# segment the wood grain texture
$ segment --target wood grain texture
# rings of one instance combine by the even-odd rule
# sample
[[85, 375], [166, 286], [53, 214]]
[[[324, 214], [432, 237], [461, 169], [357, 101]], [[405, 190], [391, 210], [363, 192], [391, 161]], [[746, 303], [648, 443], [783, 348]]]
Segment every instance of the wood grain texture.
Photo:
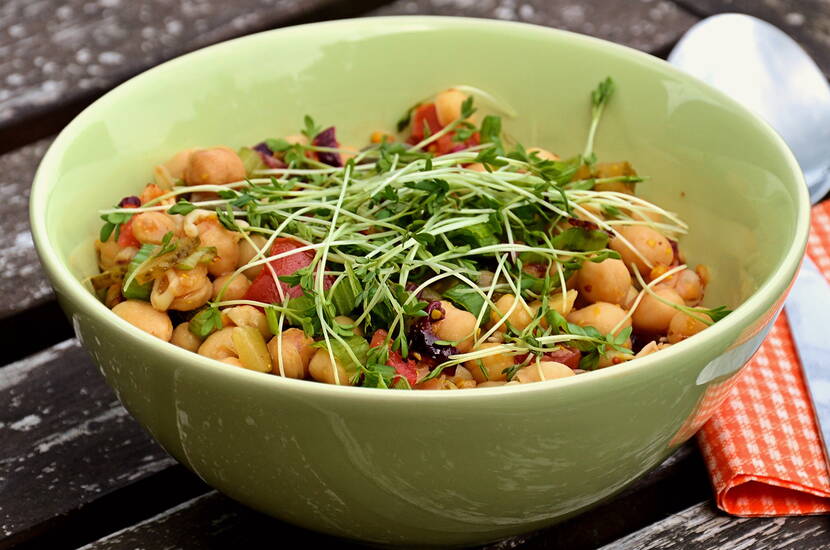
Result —
[[114, 533], [78, 550], [160, 550], [181, 549], [222, 550], [234, 548], [264, 548], [290, 546], [289, 541], [302, 541], [302, 546], [311, 547], [319, 543], [323, 548], [364, 548], [359, 544], [307, 531], [265, 516], [243, 506], [215, 492], [195, 498], [145, 521]]
[[749, 14], [772, 23], [797, 40], [813, 58], [825, 74], [830, 76], [830, 2], [824, 0], [676, 0], [677, 3], [698, 16], [703, 17], [726, 12], [736, 12]]
[[0, 368], [0, 546], [7, 539], [50, 519], [68, 513], [113, 491], [169, 467], [175, 463], [127, 414], [76, 340], [68, 340], [26, 359]]
[[52, 290], [42, 270], [34, 248], [29, 227], [29, 216], [28, 209], [30, 189], [36, 168], [51, 140], [43, 140], [0, 157], [0, 172], [3, 176], [3, 182], [0, 186], [0, 293], [13, 299], [0, 301], [0, 319], [47, 301], [53, 298]]
[[139, 2], [124, 0], [4, 0], [0, 5], [0, 128], [59, 104], [70, 103], [80, 97], [94, 97], [132, 75], [168, 59], [209, 44], [265, 29], [318, 19], [357, 15], [362, 11], [381, 4], [371, 0], [235, 0], [231, 3], [208, 0], [147, 0]]
[[519, 21], [559, 28], [595, 36], [653, 53], [660, 53], [675, 42], [697, 19], [671, 2], [663, 0], [487, 0], [399, 0], [375, 11], [372, 15], [426, 14], [477, 17]]
[[[488, 550], [547, 548], [589, 549], [616, 539], [632, 530], [651, 523], [687, 506], [689, 501], [697, 502], [708, 495], [708, 482], [703, 464], [696, 447], [691, 444], [685, 446], [631, 488], [609, 502], [564, 523], [537, 532], [508, 539], [481, 549]], [[139, 546], [145, 550], [165, 550], [171, 548], [257, 548], [267, 546], [270, 542], [300, 539], [307, 545], [317, 544], [341, 547], [354, 547], [352, 543], [299, 529], [247, 509], [216, 492], [170, 509], [149, 520], [115, 533], [87, 546], [87, 550], [130, 550]], [[679, 507], [674, 501], [680, 495], [688, 501]]]
[[606, 546], [601, 550], [723, 550], [798, 550], [830, 548], [830, 519], [826, 516], [782, 517], [774, 518], [736, 518], [716, 510], [709, 502], [696, 505]]

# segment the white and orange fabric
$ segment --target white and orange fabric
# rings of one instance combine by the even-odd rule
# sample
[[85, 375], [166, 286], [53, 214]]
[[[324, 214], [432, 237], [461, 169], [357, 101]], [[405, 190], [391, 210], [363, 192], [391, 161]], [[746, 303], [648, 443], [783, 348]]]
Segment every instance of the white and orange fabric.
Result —
[[[723, 404], [698, 433], [698, 440], [713, 482], [718, 507], [728, 513], [743, 516], [768, 516], [830, 513], [830, 478], [807, 390], [805, 386], [785, 311], [776, 322], [768, 336], [730, 391]], [[813, 208], [807, 252], [830, 282], [830, 200]]]

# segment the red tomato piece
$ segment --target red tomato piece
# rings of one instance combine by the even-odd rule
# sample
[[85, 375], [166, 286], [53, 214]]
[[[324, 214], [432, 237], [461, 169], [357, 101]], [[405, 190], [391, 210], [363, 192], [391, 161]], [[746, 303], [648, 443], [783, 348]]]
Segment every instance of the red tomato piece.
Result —
[[428, 126], [430, 135], [433, 135], [443, 127], [438, 120], [437, 111], [434, 103], [428, 103], [418, 106], [413, 114], [412, 123], [412, 127], [411, 140], [416, 143], [424, 139], [425, 133], [425, 126]]
[[581, 353], [579, 350], [565, 346], [562, 346], [560, 349], [550, 352], [544, 354], [543, 359], [545, 360], [557, 362], [561, 363], [573, 369], [578, 369], [581, 358]]
[[[393, 384], [399, 378], [405, 378], [411, 386], [415, 385], [418, 379], [417, 368], [417, 364], [413, 359], [404, 360], [399, 352], [390, 349], [387, 362], [387, 365], [393, 367], [397, 373], [393, 379]], [[370, 347], [376, 347], [383, 344], [388, 334], [386, 330], [378, 329], [374, 333], [370, 343]]]
[[[292, 298], [302, 296], [303, 292], [302, 288], [298, 285], [291, 286], [274, 278], [271, 270], [266, 266], [259, 274], [248, 289], [243, 299], [268, 303], [282, 303], [278, 284], [284, 294]], [[278, 276], [284, 276], [293, 274], [300, 269], [310, 265], [315, 255], [312, 250], [304, 250], [284, 257], [272, 260], [269, 263], [274, 273]], [[270, 251], [271, 256], [285, 253], [304, 246], [302, 243], [289, 238], [278, 238], [274, 242]]]
[[132, 224], [135, 217], [131, 217], [128, 221], [121, 225], [117, 242], [120, 247], [124, 248], [129, 247], [140, 248], [141, 244], [134, 235], [132, 229]]

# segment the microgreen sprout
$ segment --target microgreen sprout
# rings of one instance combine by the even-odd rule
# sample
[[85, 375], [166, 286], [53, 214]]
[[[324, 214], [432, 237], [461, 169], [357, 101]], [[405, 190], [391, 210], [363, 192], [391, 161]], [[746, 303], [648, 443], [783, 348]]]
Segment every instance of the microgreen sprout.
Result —
[[[188, 218], [213, 213], [221, 225], [254, 251], [248, 262], [236, 268], [211, 302], [190, 319], [189, 330], [202, 339], [223, 327], [220, 308], [243, 304], [264, 310], [269, 329], [278, 338], [276, 371], [284, 375], [282, 334], [287, 326], [300, 327], [351, 379], [342, 381], [340, 369], [333, 369], [333, 381], [385, 388], [408, 388], [411, 384], [390, 366], [392, 354], [404, 361], [421, 359], [411, 347], [410, 330], [425, 318], [431, 301], [445, 300], [475, 316], [475, 327], [456, 341], [435, 341], [436, 345], [455, 347], [467, 339], [475, 342], [467, 353], [453, 352], [446, 361], [427, 363], [418, 383], [434, 379], [455, 365], [478, 365], [486, 378], [483, 360], [502, 353], [516, 360], [504, 373], [510, 380], [518, 371], [567, 346], [581, 352], [580, 368], [591, 370], [611, 351], [629, 357], [631, 328], [622, 328], [646, 294], [658, 297], [651, 288], [686, 267], [676, 267], [647, 284], [635, 270], [640, 292], [625, 318], [608, 334], [566, 321], [576, 293], [567, 282], [585, 263], [621, 257], [610, 248], [612, 238], [630, 248], [649, 268], [654, 267], [618, 230], [631, 225], [647, 225], [676, 240], [686, 233], [689, 227], [675, 214], [631, 194], [596, 189], [603, 184], [642, 182], [636, 175], [574, 178], [583, 163], [594, 163], [594, 140], [602, 113], [615, 89], [609, 77], [591, 95], [591, 122], [584, 154], [563, 160], [548, 160], [505, 138], [502, 118], [490, 113], [473, 123], [474, 96], [492, 108], [497, 102], [490, 94], [468, 87], [455, 87], [472, 95], [461, 106], [461, 117], [441, 128], [427, 128], [418, 144], [384, 141], [364, 149], [341, 167], [320, 163], [316, 155], [347, 153], [344, 149], [313, 144], [323, 127], [306, 115], [302, 130], [309, 144], [270, 138], [263, 142], [284, 164], [277, 168], [250, 168], [248, 179], [224, 185], [178, 186], [143, 204], [102, 210], [102, 242], [117, 234], [132, 216], [145, 212], [163, 212]], [[147, 299], [146, 272], [163, 259], [182, 271], [214, 259], [218, 250], [177, 239], [170, 233], [157, 245], [144, 245], [121, 277], [138, 299]], [[271, 303], [247, 299], [223, 300], [231, 279], [256, 266], [268, 270], [275, 281], [278, 298]], [[273, 266], [298, 252], [313, 256], [310, 265], [286, 275], [278, 275]], [[668, 304], [710, 325], [729, 311]], [[430, 146], [451, 134], [453, 151], [436, 157]], [[388, 331], [382, 345], [369, 349], [367, 341], [376, 329]], [[298, 245], [289, 251], [272, 252], [275, 242], [288, 237]], [[419, 103], [409, 109], [398, 125], [399, 132], [409, 125]], [[500, 312], [495, 304], [505, 293], [518, 297]], [[524, 326], [510, 321], [518, 314], [531, 320]], [[474, 163], [483, 163], [485, 171], [474, 170]], [[500, 113], [516, 115], [508, 105]], [[302, 292], [285, 293], [290, 286]], [[213, 197], [198, 200], [204, 192]]]

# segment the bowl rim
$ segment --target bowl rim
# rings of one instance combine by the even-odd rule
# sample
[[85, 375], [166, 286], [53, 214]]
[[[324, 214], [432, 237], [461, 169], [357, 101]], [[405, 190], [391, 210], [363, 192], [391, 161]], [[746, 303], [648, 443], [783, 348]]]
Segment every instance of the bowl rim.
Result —
[[[400, 16], [369, 17], [312, 23], [261, 32], [211, 45], [174, 58], [136, 75], [101, 96], [74, 118], [56, 137], [39, 164], [31, 189], [29, 215], [34, 245], [54, 288], [81, 311], [113, 325], [125, 339], [144, 342], [152, 353], [194, 368], [209, 366], [221, 375], [261, 384], [272, 384], [275, 390], [302, 391], [319, 397], [385, 400], [481, 399], [543, 391], [564, 391], [576, 384], [594, 384], [614, 381], [626, 376], [643, 375], [659, 367], [670, 368], [671, 363], [695, 349], [715, 344], [722, 334], [731, 330], [742, 331], [775, 305], [778, 297], [786, 294], [803, 257], [809, 232], [810, 202], [801, 170], [794, 156], [784, 141], [767, 123], [724, 93], [652, 55], [602, 39], [573, 32], [526, 23], [463, 17], [407, 15]], [[50, 175], [57, 173], [57, 158], [72, 141], [73, 135], [100, 105], [116, 101], [148, 76], [159, 72], [172, 71], [180, 64], [211, 56], [213, 52], [234, 47], [238, 42], [268, 40], [272, 35], [305, 34], [323, 27], [348, 28], [360, 38], [370, 35], [386, 36], [407, 30], [449, 31], [461, 28], [508, 32], [532, 33], [543, 38], [576, 42], [595, 50], [647, 66], [659, 73], [690, 81], [744, 117], [749, 127], [768, 138], [783, 155], [793, 183], [783, 180], [785, 187], [793, 192], [796, 211], [793, 243], [780, 263], [761, 285], [729, 315], [710, 328], [661, 352], [628, 362], [566, 378], [525, 385], [482, 388], [471, 391], [384, 391], [356, 386], [339, 386], [289, 378], [242, 369], [231, 369], [226, 364], [196, 354], [145, 333], [114, 314], [91, 294], [60, 260], [46, 230], [45, 212], [49, 197]]]

